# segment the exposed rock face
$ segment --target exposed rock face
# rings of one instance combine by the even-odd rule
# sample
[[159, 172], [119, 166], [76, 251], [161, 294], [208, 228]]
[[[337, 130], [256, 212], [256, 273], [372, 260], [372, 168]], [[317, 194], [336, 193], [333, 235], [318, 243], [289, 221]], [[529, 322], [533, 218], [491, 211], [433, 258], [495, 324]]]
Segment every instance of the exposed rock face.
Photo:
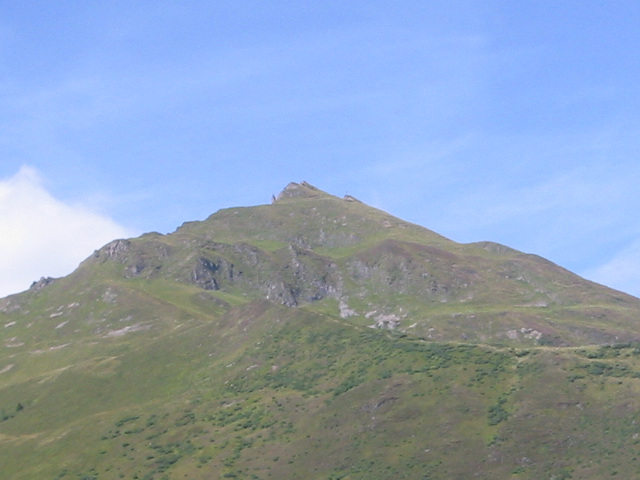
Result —
[[131, 246], [131, 241], [127, 240], [119, 239], [111, 242], [98, 251], [95, 255], [98, 256], [103, 254], [112, 259], [119, 260], [125, 259], [129, 250]]
[[339, 295], [340, 287], [340, 277], [336, 269], [336, 265], [327, 259], [310, 251], [292, 245], [270, 254], [257, 248], [242, 244], [230, 245], [207, 243], [207, 251], [201, 251], [205, 256], [198, 257], [189, 281], [209, 290], [230, 289], [247, 289], [258, 293], [265, 298], [289, 306], [295, 306]]
[[221, 268], [211, 260], [204, 258], [199, 258], [196, 263], [196, 265], [193, 270], [192, 278], [192, 282], [206, 290], [218, 290], [219, 288], [217, 281], [215, 279], [215, 274]]
[[30, 287], [30, 289], [37, 290], [41, 290], [55, 281], [55, 279], [51, 277], [41, 277], [39, 281], [34, 281]]
[[304, 181], [300, 183], [292, 182], [288, 184], [282, 192], [275, 197], [276, 202], [283, 199], [298, 198], [312, 197], [322, 192], [315, 187]]
[[103, 262], [114, 262], [124, 265], [124, 278], [131, 278], [141, 276], [145, 278], [151, 278], [157, 275], [172, 252], [173, 248], [162, 240], [163, 235], [157, 234], [147, 234], [134, 241], [130, 240], [115, 240], [94, 253], [93, 257], [94, 261]]

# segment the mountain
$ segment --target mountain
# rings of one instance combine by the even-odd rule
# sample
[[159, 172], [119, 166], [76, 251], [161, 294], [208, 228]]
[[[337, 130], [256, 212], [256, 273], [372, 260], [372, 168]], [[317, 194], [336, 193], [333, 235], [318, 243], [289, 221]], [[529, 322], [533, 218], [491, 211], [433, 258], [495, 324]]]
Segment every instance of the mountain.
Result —
[[68, 277], [36, 281], [30, 290], [0, 300], [0, 461], [5, 479], [347, 478], [351, 479], [548, 478], [594, 479], [637, 476], [640, 433], [637, 416], [640, 381], [640, 300], [586, 280], [544, 259], [489, 242], [461, 244], [370, 207], [352, 197], [336, 198], [304, 182], [290, 184], [268, 205], [220, 210], [202, 222], [187, 222], [171, 234], [148, 233], [138, 238], [115, 240], [91, 255]]

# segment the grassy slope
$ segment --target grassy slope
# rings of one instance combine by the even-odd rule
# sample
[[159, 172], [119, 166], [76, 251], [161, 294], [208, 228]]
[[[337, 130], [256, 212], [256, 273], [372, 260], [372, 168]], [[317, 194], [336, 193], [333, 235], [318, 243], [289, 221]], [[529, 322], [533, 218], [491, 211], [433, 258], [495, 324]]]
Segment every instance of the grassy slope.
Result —
[[[65, 340], [76, 346], [6, 357], [15, 367], [1, 375], [0, 407], [9, 418], [0, 424], [0, 453], [5, 478], [223, 478], [425, 478], [583, 478], [634, 477], [638, 444], [637, 403], [640, 372], [639, 351], [635, 346], [567, 348], [536, 347], [530, 350], [425, 341], [393, 332], [377, 331], [320, 314], [274, 306], [268, 302], [251, 302], [219, 315], [200, 314], [196, 296], [193, 303], [166, 309], [155, 329], [90, 340], [80, 331]], [[147, 285], [147, 294], [165, 291], [166, 285]]]
[[[148, 235], [131, 241], [130, 249], [97, 254], [72, 275], [40, 289], [0, 301], [0, 461], [3, 479], [335, 478], [388, 479], [511, 478], [633, 478], [638, 476], [637, 457], [640, 439], [636, 413], [640, 373], [640, 348], [634, 343], [638, 312], [634, 299], [586, 282], [547, 262], [492, 244], [461, 245], [355, 202], [345, 202], [317, 191], [302, 198], [282, 198], [276, 205], [223, 211], [204, 222], [185, 225], [172, 236]], [[201, 247], [204, 238], [209, 242], [254, 246], [217, 249], [216, 254], [239, 263], [250, 253], [277, 263], [261, 262], [254, 270], [272, 276], [289, 263], [287, 243], [332, 261], [343, 272], [355, 272], [356, 260], [371, 269], [367, 278], [344, 277], [343, 294], [291, 309], [260, 299], [259, 293], [230, 284], [209, 292], [189, 282], [194, 260], [215, 250]], [[484, 280], [459, 297], [447, 290], [422, 298], [405, 279], [426, 269], [443, 282], [459, 282], [480, 274]], [[374, 309], [405, 315], [395, 331], [373, 330], [365, 313]], [[532, 326], [548, 332], [550, 342], [505, 338], [504, 330]], [[340, 299], [360, 314], [344, 319], [338, 317]], [[617, 346], [579, 346], [585, 340], [615, 342]], [[318, 258], [299, 256], [294, 260], [318, 265]], [[247, 284], [260, 289], [256, 272]], [[517, 304], [526, 297], [532, 304]]]

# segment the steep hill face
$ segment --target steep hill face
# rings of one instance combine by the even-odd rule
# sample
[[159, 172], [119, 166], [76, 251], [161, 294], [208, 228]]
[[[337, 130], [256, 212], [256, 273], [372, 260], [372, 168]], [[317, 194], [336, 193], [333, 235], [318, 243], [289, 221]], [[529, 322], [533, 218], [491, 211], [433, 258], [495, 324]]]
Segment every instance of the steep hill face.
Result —
[[170, 235], [149, 234], [135, 240], [118, 240], [104, 247], [82, 265], [78, 276], [86, 272], [109, 271], [116, 280], [161, 280], [193, 285], [207, 291], [261, 298], [291, 307], [304, 307], [349, 319], [354, 323], [392, 328], [429, 339], [496, 343], [574, 345], [634, 340], [640, 337], [637, 321], [640, 303], [637, 299], [587, 281], [537, 256], [529, 255], [489, 242], [465, 245], [458, 244], [426, 229], [402, 221], [350, 198], [338, 199], [307, 184], [291, 183], [271, 205], [223, 210], [200, 222], [187, 223]]
[[221, 210], [202, 222], [188, 222], [169, 235], [150, 233], [134, 239], [115, 240], [97, 251], [66, 278], [38, 281], [29, 291], [0, 300], [0, 462], [8, 479], [47, 478], [468, 478], [605, 478], [614, 471], [634, 477], [637, 409], [640, 300], [583, 279], [543, 259], [492, 243], [460, 244], [361, 203], [353, 197], [337, 198], [304, 183], [292, 183], [268, 205]]

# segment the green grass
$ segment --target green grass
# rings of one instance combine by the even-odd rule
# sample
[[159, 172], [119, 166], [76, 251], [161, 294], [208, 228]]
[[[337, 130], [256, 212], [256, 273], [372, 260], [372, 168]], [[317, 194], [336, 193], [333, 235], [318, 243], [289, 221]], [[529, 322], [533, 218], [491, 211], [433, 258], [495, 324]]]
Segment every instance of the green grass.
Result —
[[[156, 338], [146, 348], [124, 348], [116, 359], [99, 358], [72, 366], [54, 378], [4, 386], [1, 409], [14, 415], [0, 424], [3, 466], [8, 478], [99, 478], [211, 478], [325, 478], [461, 478], [481, 471], [490, 478], [549, 478], [571, 472], [574, 478], [607, 478], [613, 470], [628, 478], [637, 474], [634, 466], [636, 410], [631, 407], [640, 387], [638, 355], [633, 345], [584, 349], [532, 348], [527, 354], [507, 348], [429, 342], [365, 328], [317, 314], [301, 316], [289, 309], [247, 305], [219, 322], [208, 322]], [[240, 327], [233, 319], [254, 317], [249, 328]]]
[[[151, 234], [94, 254], [73, 274], [46, 287], [0, 301], [0, 462], [3, 479], [206, 479], [215, 478], [404, 479], [496, 478], [529, 479], [638, 478], [640, 447], [637, 400], [640, 394], [639, 301], [588, 282], [543, 260], [492, 244], [461, 245], [356, 202], [346, 202], [310, 188], [299, 198], [282, 199], [271, 206], [222, 210], [203, 222], [188, 223], [172, 235]], [[395, 315], [401, 323], [393, 330], [370, 329], [379, 315]], [[356, 313], [340, 319], [341, 304]], [[293, 308], [280, 304], [294, 298]]]

